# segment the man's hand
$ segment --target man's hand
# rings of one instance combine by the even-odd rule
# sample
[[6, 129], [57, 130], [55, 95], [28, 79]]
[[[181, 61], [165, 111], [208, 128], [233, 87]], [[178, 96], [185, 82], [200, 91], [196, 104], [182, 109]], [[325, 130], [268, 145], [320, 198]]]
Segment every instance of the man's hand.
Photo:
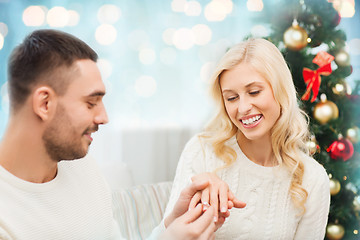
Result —
[[[209, 182], [206, 180], [200, 180], [198, 181], [193, 181], [193, 183], [184, 189], [182, 191], [177, 202], [176, 202], [172, 212], [171, 213], [164, 221], [165, 227], [167, 227], [177, 218], [181, 216], [189, 210], [189, 206], [192, 199], [197, 192], [202, 190], [206, 188], [208, 186]], [[195, 205], [192, 207], [195, 208]]]
[[207, 207], [210, 206], [214, 207], [215, 213], [215, 217], [217, 221], [217, 228], [221, 226], [224, 222], [227, 217], [229, 217], [230, 213], [231, 212], [227, 211], [233, 207], [238, 208], [243, 208], [247, 205], [245, 203], [238, 200], [230, 190], [227, 183], [221, 180], [216, 174], [212, 173], [203, 173], [192, 177], [192, 182], [208, 181], [209, 183], [206, 188], [196, 193], [192, 199], [189, 207], [194, 208], [200, 201], [204, 206], [205, 211]]
[[195, 208], [191, 209], [181, 216], [175, 219], [168, 227], [165, 232], [161, 235], [159, 239], [164, 240], [172, 239], [173, 240], [190, 240], [195, 239], [206, 240], [215, 238], [215, 233], [214, 233], [216, 229], [214, 221], [214, 207], [209, 207], [203, 214], [203, 208], [202, 204], [198, 204]]

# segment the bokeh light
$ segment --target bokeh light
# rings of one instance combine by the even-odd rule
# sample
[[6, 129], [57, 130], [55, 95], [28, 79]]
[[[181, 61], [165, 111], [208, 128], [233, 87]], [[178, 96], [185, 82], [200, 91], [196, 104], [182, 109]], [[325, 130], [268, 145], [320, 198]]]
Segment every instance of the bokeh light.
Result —
[[208, 26], [204, 24], [197, 24], [192, 28], [193, 34], [195, 38], [194, 40], [195, 44], [200, 45], [205, 45], [211, 41], [212, 33], [211, 29]]
[[247, 3], [247, 7], [249, 11], [258, 11], [256, 12], [262, 11], [264, 6], [262, 0], [248, 0]]
[[154, 78], [150, 76], [143, 75], [136, 80], [135, 86], [135, 90], [138, 95], [142, 97], [149, 97], [154, 95], [156, 91], [157, 87], [157, 86], [156, 82]]
[[2, 22], [0, 22], [0, 35], [1, 33], [4, 38], [7, 36], [8, 32], [8, 28], [6, 24]]
[[46, 16], [45, 9], [47, 8], [40, 6], [30, 6], [26, 8], [23, 13], [22, 18], [23, 21], [26, 26], [40, 26], [44, 25], [45, 21], [45, 14]]
[[353, 5], [350, 3], [346, 1], [344, 1], [340, 9], [339, 13], [342, 18], [350, 18], [354, 16], [355, 14], [355, 9], [354, 5]]
[[173, 37], [173, 42], [175, 47], [181, 50], [186, 50], [191, 48], [195, 43], [195, 37], [192, 30], [187, 28], [179, 28], [175, 33]]
[[143, 48], [145, 49], [141, 49], [139, 53], [139, 59], [142, 64], [149, 65], [153, 63], [156, 59], [156, 54], [154, 50], [150, 48]]
[[186, 0], [173, 0], [171, 3], [171, 7], [174, 12], [184, 12], [185, 8], [185, 4], [186, 6], [187, 2]]
[[205, 18], [209, 21], [223, 21], [226, 17], [228, 13], [229, 15], [232, 11], [233, 7], [233, 2], [230, 0], [212, 0], [211, 2], [206, 5], [204, 15], [205, 13]]
[[253, 37], [258, 38], [264, 37], [269, 35], [269, 31], [265, 26], [261, 25], [256, 25], [251, 28], [251, 35], [252, 33]]
[[2, 34], [0, 32], [0, 51], [3, 47], [4, 43], [4, 38]]
[[64, 27], [68, 24], [69, 20], [69, 13], [64, 7], [60, 7], [58, 6], [50, 9], [47, 14], [47, 22], [49, 26], [54, 27]]
[[332, 0], [333, 6], [338, 12], [339, 14], [342, 18], [350, 18], [354, 16], [355, 12], [355, 1], [353, 0], [334, 0], [333, 2]]
[[200, 3], [196, 1], [187, 1], [184, 7], [184, 11], [186, 15], [191, 16], [199, 16], [201, 14], [202, 8]]
[[78, 25], [80, 18], [80, 17], [79, 13], [73, 10], [69, 10], [68, 13], [69, 17], [67, 25], [70, 26], [74, 26]]
[[104, 45], [109, 45], [115, 42], [117, 35], [117, 31], [114, 26], [107, 24], [103, 24], [98, 27], [97, 28], [95, 34], [95, 38], [99, 44]]
[[173, 41], [174, 35], [176, 31], [176, 29], [174, 28], [170, 28], [166, 29], [163, 33], [162, 36], [163, 41], [168, 45], [173, 45]]
[[121, 15], [121, 10], [117, 6], [109, 4], [105, 4], [99, 8], [97, 15], [97, 17], [100, 22], [101, 23], [108, 24], [112, 24], [116, 23], [119, 19]]

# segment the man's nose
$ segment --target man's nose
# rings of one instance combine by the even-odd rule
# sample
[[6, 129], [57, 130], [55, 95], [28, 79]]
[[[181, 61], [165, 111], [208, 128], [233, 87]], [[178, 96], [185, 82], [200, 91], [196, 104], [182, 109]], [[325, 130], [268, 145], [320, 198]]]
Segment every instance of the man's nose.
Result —
[[97, 112], [95, 116], [94, 121], [95, 123], [101, 125], [99, 124], [104, 124], [108, 123], [108, 118], [106, 110], [102, 102], [101, 106]]

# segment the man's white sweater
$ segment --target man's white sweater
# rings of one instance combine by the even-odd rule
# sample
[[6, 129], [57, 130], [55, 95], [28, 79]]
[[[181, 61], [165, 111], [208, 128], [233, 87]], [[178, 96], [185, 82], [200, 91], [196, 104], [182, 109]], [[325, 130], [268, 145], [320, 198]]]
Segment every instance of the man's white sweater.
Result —
[[119, 231], [112, 214], [112, 206], [111, 193], [94, 160], [89, 158], [70, 161], [63, 161], [58, 164], [58, 171], [56, 177], [49, 182], [39, 184], [25, 181], [16, 177], [0, 166], [0, 239], [5, 240], [65, 240], [74, 239], [79, 240], [83, 239], [89, 240], [120, 239]]

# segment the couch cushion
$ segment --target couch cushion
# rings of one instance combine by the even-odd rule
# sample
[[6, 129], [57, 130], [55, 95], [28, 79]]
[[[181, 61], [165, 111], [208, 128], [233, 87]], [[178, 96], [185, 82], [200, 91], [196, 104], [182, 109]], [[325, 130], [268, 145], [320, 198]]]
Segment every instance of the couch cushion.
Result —
[[117, 190], [113, 191], [113, 204], [114, 216], [118, 223], [122, 236], [127, 239], [144, 239], [149, 236], [153, 229], [161, 222], [170, 194], [172, 182], [160, 182], [162, 183], [151, 184], [147, 184], [131, 187], [121, 190]]

